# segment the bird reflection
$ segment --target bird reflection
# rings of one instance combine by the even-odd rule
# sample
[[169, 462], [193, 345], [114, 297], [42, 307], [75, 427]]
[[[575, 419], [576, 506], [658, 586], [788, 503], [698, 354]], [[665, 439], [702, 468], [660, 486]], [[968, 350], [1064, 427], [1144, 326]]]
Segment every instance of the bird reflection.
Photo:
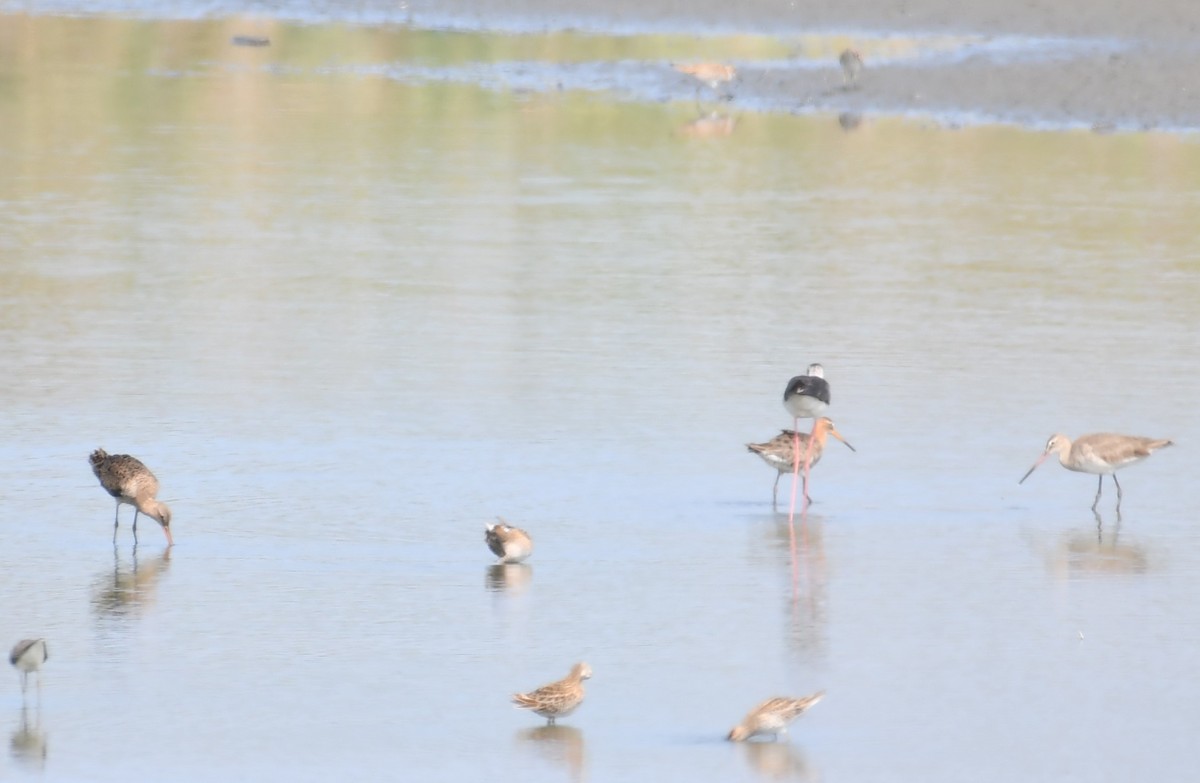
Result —
[[823, 546], [823, 519], [819, 516], [809, 516], [805, 506], [796, 520], [789, 520], [787, 514], [781, 513], [775, 515], [774, 537], [781, 548], [786, 545], [788, 552], [792, 587], [787, 605], [787, 638], [789, 645], [803, 658], [822, 658], [827, 650], [828, 566]]
[[730, 115], [713, 111], [706, 115], [702, 115], [680, 127], [679, 131], [682, 135], [693, 138], [717, 138], [730, 136], [734, 131], [736, 124], [736, 118]]
[[114, 546], [114, 562], [112, 572], [106, 572], [97, 579], [92, 598], [93, 609], [100, 615], [123, 615], [136, 613], [151, 602], [156, 591], [158, 580], [168, 569], [172, 549], [168, 546], [161, 555], [139, 562], [137, 546], [133, 547], [130, 564], [126, 565], [122, 563], [118, 548]]
[[1078, 530], [1065, 533], [1053, 552], [1050, 569], [1057, 575], [1069, 578], [1093, 575], [1120, 574], [1141, 574], [1149, 570], [1149, 560], [1144, 546], [1129, 541], [1121, 542], [1121, 516], [1117, 514], [1115, 523], [1106, 531], [1104, 521], [1100, 514], [1093, 511], [1096, 522], [1095, 532]]
[[28, 706], [22, 706], [20, 714], [19, 726], [12, 734], [10, 740], [10, 754], [14, 761], [31, 769], [44, 770], [48, 753], [47, 738], [40, 725], [40, 709], [34, 713], [34, 717], [31, 724]]
[[528, 564], [520, 563], [510, 563], [506, 564], [496, 564], [488, 567], [485, 578], [485, 585], [488, 590], [498, 592], [508, 591], [516, 594], [524, 591], [532, 579], [532, 568]]
[[789, 742], [774, 742], [752, 741], [737, 744], [752, 770], [760, 777], [771, 780], [808, 780], [814, 779], [803, 754], [796, 746]]
[[530, 748], [540, 757], [554, 764], [565, 766], [570, 774], [570, 779], [577, 782], [585, 779], [585, 743], [582, 731], [577, 727], [566, 725], [546, 725], [519, 731], [516, 736], [517, 740], [522, 746]]

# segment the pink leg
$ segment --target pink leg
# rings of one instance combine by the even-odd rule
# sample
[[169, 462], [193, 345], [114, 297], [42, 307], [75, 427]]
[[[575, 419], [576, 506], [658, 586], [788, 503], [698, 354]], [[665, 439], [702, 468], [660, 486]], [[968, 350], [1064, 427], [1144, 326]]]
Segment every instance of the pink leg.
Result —
[[793, 424], [794, 441], [793, 446], [793, 477], [789, 515], [789, 523], [794, 518], [794, 514], [796, 503], [796, 494], [798, 482], [800, 461], [799, 456], [798, 417], [794, 417]]
[[806, 504], [811, 503], [811, 499], [808, 493], [809, 471], [811, 466], [812, 450], [815, 438], [816, 420], [814, 417], [813, 425], [807, 445], [804, 461], [804, 475], [803, 479], [804, 493], [804, 497]]

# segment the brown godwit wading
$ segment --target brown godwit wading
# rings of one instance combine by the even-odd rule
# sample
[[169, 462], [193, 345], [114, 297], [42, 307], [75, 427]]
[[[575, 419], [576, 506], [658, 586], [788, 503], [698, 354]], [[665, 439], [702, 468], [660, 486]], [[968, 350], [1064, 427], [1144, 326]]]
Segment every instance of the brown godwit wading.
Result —
[[720, 63], [702, 62], [700, 63], [684, 63], [672, 64], [673, 69], [681, 73], [691, 76], [697, 80], [697, 102], [701, 86], [706, 85], [710, 87], [719, 99], [729, 99], [733, 95], [723, 93], [719, 85], [728, 85], [736, 78], [736, 69], [731, 65]]
[[593, 673], [587, 663], [576, 663], [566, 678], [541, 687], [528, 693], [513, 694], [512, 701], [517, 707], [530, 710], [547, 719], [549, 725], [554, 725], [557, 718], [567, 716], [580, 706], [584, 698], [583, 680], [590, 679]]
[[777, 492], [779, 480], [784, 473], [792, 472], [796, 464], [797, 442], [802, 452], [807, 450], [810, 439], [814, 439], [810, 467], [815, 465], [820, 461], [827, 438], [831, 435], [842, 442], [854, 452], [854, 447], [838, 432], [832, 420], [823, 416], [815, 421], [812, 433], [800, 433], [793, 430], [784, 430], [768, 442], [747, 444], [748, 450], [758, 455], [769, 465], [778, 471], [773, 490], [773, 505], [777, 505]]
[[1099, 475], [1097, 492], [1091, 508], [1094, 512], [1101, 496], [1104, 475], [1111, 475], [1117, 490], [1117, 508], [1119, 512], [1123, 492], [1115, 474], [1116, 470], [1147, 458], [1155, 451], [1173, 444], [1171, 440], [1105, 433], [1083, 435], [1073, 442], [1066, 435], [1056, 434], [1050, 437], [1043, 453], [1018, 483], [1023, 483], [1051, 454], [1057, 454], [1061, 465], [1069, 470]]
[[28, 677], [31, 672], [38, 672], [38, 689], [40, 695], [41, 683], [40, 669], [48, 657], [47, 645], [44, 639], [25, 639], [15, 644], [10, 653], [10, 663], [21, 673], [22, 695], [26, 694]]
[[838, 61], [843, 73], [843, 89], [851, 89], [857, 86], [859, 77], [864, 67], [864, 63], [861, 54], [856, 50], [851, 48], [847, 48], [840, 53]]
[[497, 517], [498, 522], [487, 526], [485, 534], [485, 540], [489, 548], [499, 559], [499, 563], [520, 563], [531, 555], [533, 547], [532, 541], [527, 532], [519, 528], [508, 525], [503, 518]]
[[118, 526], [120, 505], [124, 503], [135, 507], [133, 526], [134, 539], [136, 543], [136, 525], [138, 514], [143, 513], [157, 520], [165, 533], [169, 546], [174, 544], [170, 528], [171, 512], [168, 506], [156, 499], [159, 485], [155, 476], [142, 462], [132, 456], [121, 454], [109, 455], [102, 449], [97, 449], [90, 456], [91, 466], [102, 487], [116, 500], [116, 513], [114, 519], [114, 542]]
[[757, 735], [772, 735], [777, 739], [779, 734], [787, 732], [788, 725], [795, 719], [825, 697], [823, 691], [802, 698], [776, 697], [767, 700], [757, 706], [747, 714], [743, 721], [732, 729], [727, 738], [732, 741], [740, 742]]

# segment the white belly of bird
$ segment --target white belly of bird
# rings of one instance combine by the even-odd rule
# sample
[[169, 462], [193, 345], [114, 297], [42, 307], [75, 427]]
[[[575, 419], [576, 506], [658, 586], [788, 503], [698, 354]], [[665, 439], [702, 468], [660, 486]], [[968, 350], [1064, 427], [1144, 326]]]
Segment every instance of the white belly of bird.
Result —
[[827, 404], [814, 397], [796, 394], [789, 398], [785, 403], [785, 407], [794, 417], [803, 418], [816, 418], [822, 415], [828, 408]]

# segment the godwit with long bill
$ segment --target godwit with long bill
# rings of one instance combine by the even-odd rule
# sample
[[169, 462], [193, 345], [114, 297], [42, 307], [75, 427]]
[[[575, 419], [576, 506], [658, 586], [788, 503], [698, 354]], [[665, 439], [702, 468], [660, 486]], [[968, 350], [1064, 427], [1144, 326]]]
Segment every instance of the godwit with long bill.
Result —
[[[777, 504], [777, 492], [779, 480], [785, 473], [792, 472], [795, 468], [798, 448], [802, 451], [806, 451], [810, 440], [814, 440], [810, 467], [814, 466], [820, 461], [828, 436], [832, 436], [839, 440], [852, 450], [857, 451], [837, 430], [832, 420], [827, 417], [821, 417], [815, 421], [812, 433], [803, 433], [786, 429], [768, 442], [747, 444], [748, 451], [758, 455], [769, 465], [778, 471], [773, 488], [773, 506]], [[806, 494], [805, 501], [812, 501]]]
[[114, 519], [114, 542], [116, 538], [120, 507], [122, 503], [134, 506], [133, 532], [136, 543], [136, 525], [138, 514], [143, 513], [158, 521], [166, 536], [169, 546], [174, 545], [170, 529], [171, 511], [166, 504], [156, 499], [159, 486], [157, 478], [140, 460], [125, 454], [110, 455], [102, 449], [96, 449], [90, 456], [89, 460], [94, 473], [102, 486], [116, 500], [116, 513]]
[[1073, 471], [1099, 475], [1097, 492], [1091, 508], [1094, 512], [1101, 496], [1104, 475], [1111, 475], [1117, 490], [1117, 508], [1119, 512], [1123, 492], [1114, 472], [1124, 467], [1144, 460], [1157, 450], [1174, 444], [1171, 440], [1107, 433], [1083, 435], [1074, 441], [1064, 434], [1056, 434], [1050, 437], [1043, 453], [1018, 483], [1022, 483], [1052, 454], [1057, 455], [1062, 466]]

